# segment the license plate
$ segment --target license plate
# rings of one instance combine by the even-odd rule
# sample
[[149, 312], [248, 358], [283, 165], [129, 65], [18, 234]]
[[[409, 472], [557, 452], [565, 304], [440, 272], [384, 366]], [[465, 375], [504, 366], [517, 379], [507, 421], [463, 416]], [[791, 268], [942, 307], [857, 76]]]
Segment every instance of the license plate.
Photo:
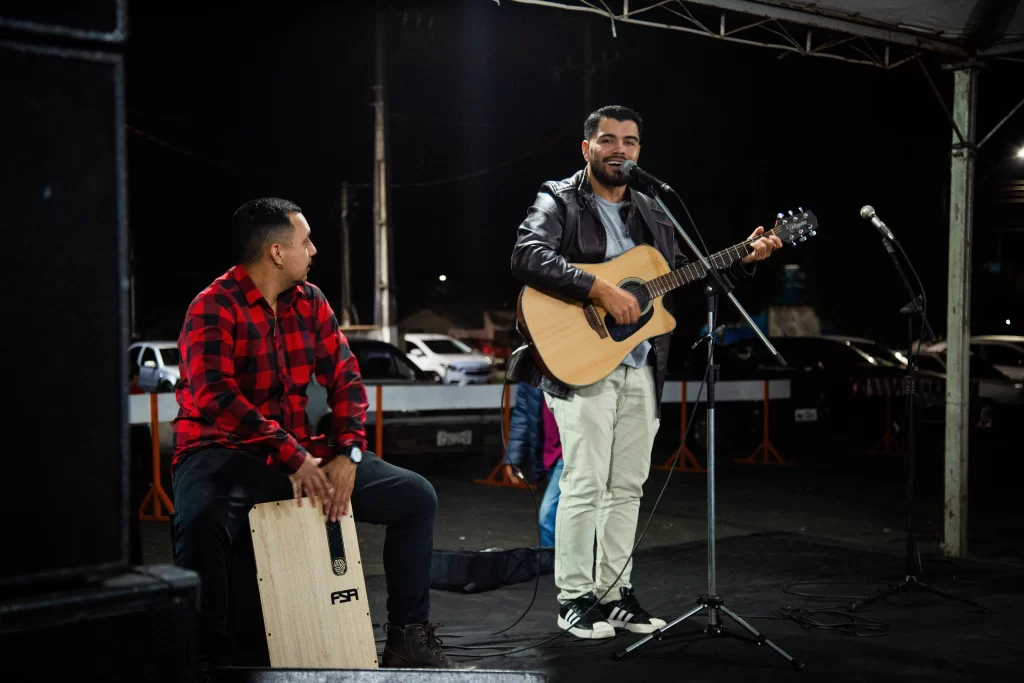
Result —
[[469, 429], [456, 432], [452, 432], [441, 430], [437, 431], [436, 442], [438, 447], [459, 446], [468, 446], [472, 444], [472, 430]]
[[794, 421], [799, 423], [804, 422], [816, 422], [818, 419], [818, 411], [814, 407], [809, 409], [795, 409], [794, 414]]

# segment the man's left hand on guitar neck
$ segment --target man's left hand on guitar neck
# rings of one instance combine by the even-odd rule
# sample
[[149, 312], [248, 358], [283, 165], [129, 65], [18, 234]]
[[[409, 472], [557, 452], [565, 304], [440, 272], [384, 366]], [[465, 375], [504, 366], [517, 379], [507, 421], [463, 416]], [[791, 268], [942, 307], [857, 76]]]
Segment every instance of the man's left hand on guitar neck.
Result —
[[[764, 260], [776, 249], [782, 248], [782, 242], [778, 236], [774, 235], [770, 235], [760, 238], [748, 245], [753, 251], [745, 257], [741, 259], [741, 263], [746, 264]], [[764, 233], [764, 227], [758, 226], [748, 239], [753, 239]]]

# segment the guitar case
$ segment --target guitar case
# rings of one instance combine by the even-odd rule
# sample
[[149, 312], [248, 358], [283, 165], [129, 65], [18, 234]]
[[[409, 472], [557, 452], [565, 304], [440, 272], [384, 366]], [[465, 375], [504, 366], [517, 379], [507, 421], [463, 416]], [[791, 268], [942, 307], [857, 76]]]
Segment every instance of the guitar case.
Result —
[[533, 547], [509, 549], [492, 548], [478, 551], [452, 550], [434, 550], [432, 554], [431, 571], [431, 588], [466, 593], [477, 593], [492, 590], [507, 585], [533, 580], [536, 576], [553, 573], [554, 561], [554, 549], [550, 547]]

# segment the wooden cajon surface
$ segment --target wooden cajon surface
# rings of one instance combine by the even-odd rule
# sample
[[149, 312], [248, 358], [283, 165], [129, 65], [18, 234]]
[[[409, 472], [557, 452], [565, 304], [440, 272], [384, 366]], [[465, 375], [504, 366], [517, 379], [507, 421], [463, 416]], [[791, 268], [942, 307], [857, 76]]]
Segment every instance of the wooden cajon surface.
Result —
[[277, 668], [377, 669], [377, 655], [352, 511], [331, 526], [319, 503], [305, 498], [300, 508], [294, 499], [255, 505], [249, 513], [262, 607], [271, 666]]

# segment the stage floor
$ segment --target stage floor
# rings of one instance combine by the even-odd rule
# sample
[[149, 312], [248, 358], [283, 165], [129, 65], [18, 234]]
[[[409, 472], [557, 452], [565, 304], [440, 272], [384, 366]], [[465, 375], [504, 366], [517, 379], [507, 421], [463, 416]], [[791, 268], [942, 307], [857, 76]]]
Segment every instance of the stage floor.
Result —
[[[473, 595], [432, 591], [432, 617], [443, 624], [444, 647], [460, 662], [474, 662], [481, 668], [542, 671], [553, 681], [790, 681], [794, 680], [873, 681], [904, 679], [931, 681], [1019, 680], [1024, 629], [1018, 620], [1024, 606], [1021, 570], [1003, 564], [925, 556], [921, 580], [936, 588], [992, 606], [987, 615], [970, 606], [928, 594], [898, 594], [849, 614], [849, 604], [904, 578], [902, 556], [781, 533], [765, 533], [723, 539], [717, 543], [718, 589], [725, 605], [806, 666], [800, 673], [771, 649], [727, 637], [690, 639], [708, 624], [706, 610], [670, 630], [662, 642], [652, 641], [617, 662], [612, 656], [641, 637], [626, 633], [606, 641], [584, 641], [566, 635], [544, 645], [530, 646], [556, 634], [556, 591], [550, 575], [541, 577], [536, 603], [520, 624], [502, 635], [491, 635], [512, 623], [525, 610], [534, 592], [533, 581]], [[668, 620], [688, 612], [707, 589], [707, 546], [701, 541], [638, 552], [633, 579], [642, 602], [652, 613]], [[375, 625], [386, 619], [384, 577], [374, 576], [367, 581]], [[782, 609], [822, 610], [807, 617], [832, 628], [806, 627], [782, 613]], [[480, 660], [466, 657], [522, 647], [527, 650]], [[725, 626], [730, 633], [745, 633], [726, 617]], [[839, 597], [815, 599], [799, 596], [793, 592]]]

